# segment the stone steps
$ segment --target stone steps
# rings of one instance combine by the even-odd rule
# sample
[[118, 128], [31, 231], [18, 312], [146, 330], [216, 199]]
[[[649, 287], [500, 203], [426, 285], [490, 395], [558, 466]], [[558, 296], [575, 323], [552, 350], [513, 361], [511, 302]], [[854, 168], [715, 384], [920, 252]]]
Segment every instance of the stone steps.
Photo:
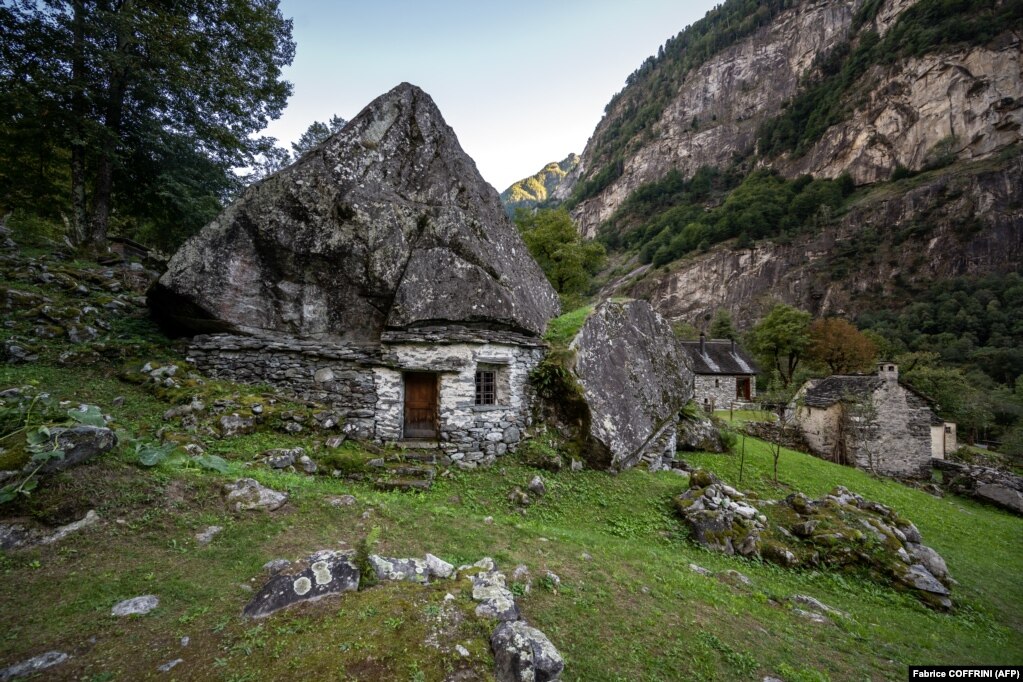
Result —
[[[429, 489], [437, 474], [436, 466], [439, 449], [416, 449], [414, 450], [405, 450], [385, 458], [383, 467], [379, 469], [379, 476], [375, 481], [375, 487], [382, 490], [395, 491], [423, 491]], [[415, 441], [417, 447], [422, 447], [423, 442]]]

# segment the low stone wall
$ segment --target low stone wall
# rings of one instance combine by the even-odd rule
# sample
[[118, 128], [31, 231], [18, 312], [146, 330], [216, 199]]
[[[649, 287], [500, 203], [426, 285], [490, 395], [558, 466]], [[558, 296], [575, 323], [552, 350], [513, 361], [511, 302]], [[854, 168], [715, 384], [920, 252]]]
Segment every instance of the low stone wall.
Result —
[[932, 462], [933, 467], [942, 472], [944, 487], [955, 493], [975, 497], [1023, 515], [1023, 478], [1002, 470], [935, 458]]
[[[298, 397], [331, 405], [354, 428], [355, 437], [383, 442], [402, 440], [404, 418], [404, 372], [431, 372], [438, 376], [438, 441], [448, 460], [466, 468], [489, 463], [517, 446], [531, 418], [532, 391], [527, 382], [530, 371], [542, 360], [546, 348], [534, 340], [504, 332], [461, 330], [447, 334], [439, 330], [385, 334], [383, 344], [324, 343], [283, 338], [218, 335], [195, 337], [189, 353], [189, 361], [208, 376], [246, 383], [268, 383], [291, 392]], [[496, 402], [492, 405], [475, 405], [475, 375], [478, 368], [496, 372]]]

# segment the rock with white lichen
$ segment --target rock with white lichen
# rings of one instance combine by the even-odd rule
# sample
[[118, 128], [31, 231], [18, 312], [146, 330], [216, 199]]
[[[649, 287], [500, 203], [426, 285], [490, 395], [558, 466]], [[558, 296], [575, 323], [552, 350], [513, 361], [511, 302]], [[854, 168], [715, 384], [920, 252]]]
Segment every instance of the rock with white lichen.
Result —
[[154, 595], [144, 595], [119, 602], [111, 609], [111, 615], [119, 617], [134, 615], [143, 615], [147, 614], [159, 606], [159, 598]]
[[262, 618], [296, 603], [314, 601], [333, 595], [358, 590], [360, 575], [358, 567], [352, 562], [352, 554], [325, 550], [311, 555], [303, 561], [286, 568], [269, 579], [243, 610], [243, 615], [252, 618]]
[[502, 623], [491, 635], [491, 646], [495, 659], [495, 676], [498, 682], [551, 682], [559, 679], [565, 665], [560, 654], [547, 637], [540, 631], [521, 621]]
[[378, 580], [419, 582], [426, 583], [430, 576], [430, 571], [426, 561], [418, 558], [397, 558], [383, 557], [374, 554], [367, 557], [376, 574]]

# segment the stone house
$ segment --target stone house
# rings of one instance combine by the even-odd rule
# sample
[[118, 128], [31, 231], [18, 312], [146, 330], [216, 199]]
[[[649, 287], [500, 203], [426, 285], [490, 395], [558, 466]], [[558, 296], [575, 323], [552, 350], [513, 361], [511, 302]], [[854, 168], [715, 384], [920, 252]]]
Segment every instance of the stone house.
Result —
[[691, 361], [691, 367], [694, 374], [694, 400], [706, 409], [726, 409], [733, 404], [740, 405], [751, 403], [756, 397], [756, 366], [748, 355], [734, 340], [724, 339], [706, 339], [705, 335], [701, 334], [699, 341], [686, 341], [681, 343]]
[[[943, 453], [948, 445], [944, 422], [937, 418], [928, 399], [898, 381], [898, 366], [884, 361], [874, 375], [836, 375], [808, 381], [801, 387], [788, 407], [787, 417], [799, 430], [812, 451], [823, 458], [890, 476], [905, 478], [926, 478], [930, 476], [932, 455], [937, 447]], [[950, 424], [953, 444], [955, 428]]]
[[439, 448], [448, 459], [465, 467], [488, 463], [517, 445], [532, 415], [528, 374], [544, 357], [543, 334], [548, 321], [558, 313], [558, 298], [506, 215], [495, 190], [485, 182], [426, 92], [404, 83], [371, 103], [340, 131], [288, 167], [254, 185], [179, 250], [148, 295], [153, 315], [169, 332], [193, 337], [188, 358], [198, 369], [214, 377], [280, 386], [303, 398], [329, 404], [351, 436], [383, 442], [412, 440]]

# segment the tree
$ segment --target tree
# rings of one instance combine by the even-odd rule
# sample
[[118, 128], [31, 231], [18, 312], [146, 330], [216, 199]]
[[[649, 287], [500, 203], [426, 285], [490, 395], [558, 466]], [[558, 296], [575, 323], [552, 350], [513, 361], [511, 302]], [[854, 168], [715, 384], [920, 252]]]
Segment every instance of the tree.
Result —
[[[67, 183], [74, 235], [82, 242], [98, 246], [105, 244], [119, 185], [137, 193], [144, 186], [159, 194], [168, 178], [154, 157], [183, 158], [179, 151], [186, 147], [201, 155], [224, 176], [235, 166], [248, 165], [260, 141], [251, 136], [281, 113], [292, 86], [282, 79], [282, 70], [294, 57], [290, 20], [283, 19], [276, 0], [182, 0], [171, 4], [149, 0], [17, 0], [0, 10], [0, 33], [6, 37], [0, 55], [0, 110], [5, 111], [1, 129], [8, 134], [29, 133], [32, 138], [48, 137], [60, 152], [67, 155], [69, 170]], [[203, 192], [214, 197], [225, 189], [222, 177]]]
[[734, 328], [730, 314], [727, 309], [719, 308], [715, 313], [709, 329], [709, 334], [711, 338], [722, 339], [738, 339], [738, 333]]
[[807, 354], [808, 360], [820, 367], [826, 367], [831, 374], [845, 374], [870, 370], [873, 366], [877, 353], [877, 348], [873, 341], [845, 319], [832, 317], [814, 320], [809, 329], [810, 342]]
[[592, 276], [598, 272], [606, 260], [606, 251], [599, 242], [582, 240], [567, 210], [563, 209], [550, 209], [531, 212], [525, 209], [517, 209], [515, 221], [530, 253], [540, 266], [556, 291], [564, 297], [581, 295], [588, 289]]
[[788, 387], [803, 355], [810, 344], [809, 325], [812, 318], [810, 314], [788, 305], [779, 303], [749, 332], [747, 344], [749, 348], [760, 360], [763, 368], [770, 367], [775, 369], [784, 386]]
[[346, 125], [347, 121], [337, 115], [333, 115], [327, 124], [315, 120], [292, 146], [293, 154], [296, 159], [320, 144], [333, 134], [337, 132]]

